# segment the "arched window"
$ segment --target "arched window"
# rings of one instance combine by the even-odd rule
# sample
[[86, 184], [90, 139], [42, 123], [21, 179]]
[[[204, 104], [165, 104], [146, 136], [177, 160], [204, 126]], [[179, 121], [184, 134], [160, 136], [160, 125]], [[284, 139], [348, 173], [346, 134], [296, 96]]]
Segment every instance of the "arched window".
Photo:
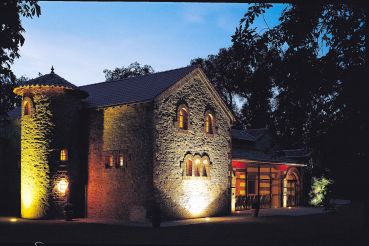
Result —
[[29, 101], [25, 101], [23, 104], [23, 115], [30, 115], [31, 113], [31, 106]]
[[206, 159], [202, 161], [202, 175], [200, 176], [206, 177], [208, 176], [208, 172], [207, 171], [209, 163], [210, 162]]
[[205, 132], [209, 134], [213, 134], [214, 131], [213, 130], [214, 123], [213, 120], [213, 115], [209, 113], [207, 115], [206, 113], [205, 122]]
[[201, 163], [200, 159], [196, 159], [195, 162], [194, 176], [198, 177], [200, 176], [202, 167], [201, 168], [202, 163]]
[[208, 178], [210, 177], [210, 162], [209, 158], [206, 154], [201, 157], [199, 154], [194, 155], [194, 156], [190, 154], [187, 154], [184, 159], [184, 164], [185, 162], [183, 175], [188, 178], [189, 177], [195, 178], [199, 177]]
[[179, 128], [184, 130], [188, 130], [188, 122], [189, 118], [188, 116], [188, 112], [186, 108], [182, 107], [179, 112]]
[[62, 149], [60, 152], [60, 160], [63, 161], [68, 161], [68, 150], [66, 149]]
[[186, 166], [186, 176], [192, 176], [192, 161], [191, 159], [187, 159]]

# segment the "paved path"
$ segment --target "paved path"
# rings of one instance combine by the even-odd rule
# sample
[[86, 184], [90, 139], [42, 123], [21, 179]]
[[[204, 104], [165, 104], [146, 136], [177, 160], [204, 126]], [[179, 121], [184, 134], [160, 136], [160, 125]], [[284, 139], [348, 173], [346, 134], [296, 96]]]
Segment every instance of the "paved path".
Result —
[[123, 223], [119, 221], [106, 221], [87, 219], [80, 219], [70, 222], [59, 220], [27, 220], [15, 218], [0, 218], [0, 245], [9, 245], [13, 243], [23, 243], [23, 245], [34, 245], [34, 242], [43, 242], [47, 245], [54, 243], [64, 244], [73, 243], [79, 243], [101, 245], [111, 244], [130, 245], [134, 244], [153, 245], [210, 245], [261, 245], [266, 246], [279, 245], [290, 246], [301, 245], [305, 246], [348, 245], [364, 245], [360, 241], [364, 235], [362, 232], [363, 204], [351, 204], [353, 205], [339, 207], [336, 213], [325, 213], [321, 209], [307, 208], [275, 209], [260, 210], [260, 217], [256, 218], [248, 211], [229, 216], [205, 218], [164, 222], [161, 228], [152, 228], [149, 222], [143, 223]]
[[[116, 225], [120, 225], [138, 227], [152, 227], [150, 221], [140, 222], [125, 222], [120, 220], [102, 219], [81, 218], [68, 222], [61, 220], [30, 220], [17, 218], [5, 217], [1, 217], [0, 222], [6, 222], [31, 224], [34, 223], [42, 224], [46, 224], [75, 223], [73, 224], [82, 223], [92, 223], [97, 224]], [[214, 217], [210, 217], [193, 219], [189, 219], [168, 221], [164, 221], [161, 225], [161, 227], [186, 226], [187, 225], [209, 223], [233, 223], [252, 221], [254, 220], [253, 215], [253, 210], [247, 210], [245, 211], [241, 211], [229, 216]], [[260, 210], [259, 215], [260, 217], [281, 216], [301, 216], [325, 213], [322, 208], [308, 207], [292, 207], [290, 208], [284, 208], [262, 209]]]

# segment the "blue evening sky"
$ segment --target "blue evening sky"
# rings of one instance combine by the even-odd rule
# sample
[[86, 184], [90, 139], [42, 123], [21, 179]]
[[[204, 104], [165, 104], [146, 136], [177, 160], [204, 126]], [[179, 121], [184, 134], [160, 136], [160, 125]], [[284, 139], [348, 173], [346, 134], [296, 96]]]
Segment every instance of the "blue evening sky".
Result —
[[[21, 20], [25, 29], [25, 45], [19, 49], [21, 57], [14, 63], [12, 69], [17, 76], [25, 75], [32, 78], [37, 77], [38, 72], [45, 74], [50, 72], [51, 65], [55, 66], [55, 72], [69, 81], [77, 85], [91, 84], [105, 80], [103, 72], [105, 68], [112, 69], [116, 67], [127, 66], [132, 62], [137, 61], [142, 64], [151, 65], [155, 71], [162, 71], [187, 66], [193, 58], [201, 57], [205, 58], [210, 54], [216, 54], [220, 48], [231, 46], [231, 37], [247, 9], [248, 4], [224, 3], [128, 3], [94, 2], [87, 3], [75, 2], [40, 2], [42, 14], [39, 18]], [[278, 18], [285, 5], [277, 4], [265, 14], [265, 19], [270, 27], [278, 24]], [[264, 22], [261, 18], [254, 24], [261, 29], [266, 27]]]

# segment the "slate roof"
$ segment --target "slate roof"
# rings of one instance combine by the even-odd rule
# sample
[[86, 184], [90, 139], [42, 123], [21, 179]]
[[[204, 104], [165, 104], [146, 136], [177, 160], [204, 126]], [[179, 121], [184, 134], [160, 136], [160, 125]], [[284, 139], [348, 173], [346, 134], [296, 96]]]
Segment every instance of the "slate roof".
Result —
[[237, 148], [233, 148], [232, 151], [232, 159], [244, 159], [258, 161], [262, 162], [281, 163], [293, 163], [297, 164], [301, 163], [301, 160], [300, 160], [286, 156], [275, 155], [275, 153], [271, 152], [266, 153], [261, 151]]
[[253, 135], [249, 134], [247, 130], [236, 129], [232, 129], [231, 132], [232, 139], [244, 140], [246, 141], [255, 142], [256, 140], [256, 139]]
[[247, 129], [245, 130], [246, 132], [256, 138], [255, 139], [255, 140], [265, 134], [268, 130], [268, 128], [259, 128], [255, 129]]
[[79, 87], [80, 90], [87, 92], [89, 96], [86, 100], [89, 107], [101, 107], [147, 101], [153, 99], [174, 84], [197, 68], [199, 66], [190, 66], [172, 70], [136, 77], [112, 81], [98, 83]]
[[287, 149], [275, 151], [274, 155], [278, 156], [282, 156], [289, 159], [301, 159], [309, 157], [311, 154], [311, 153], [306, 151], [305, 149], [301, 148], [299, 149]]
[[[45, 75], [29, 81], [21, 86], [36, 85], [47, 85], [62, 86], [73, 89], [77, 88], [83, 92], [87, 92], [89, 96], [84, 100], [90, 108], [102, 107], [139, 102], [148, 101], [153, 99], [181, 79], [195, 70], [199, 66], [189, 66], [142, 76], [112, 81], [98, 83], [77, 87], [56, 74], [52, 73]], [[21, 114], [21, 110], [20, 107], [9, 112], [8, 114], [10, 118], [18, 118]]]
[[78, 87], [71, 83], [66, 80], [53, 72], [50, 73], [34, 79], [32, 79], [21, 84], [19, 87], [36, 86], [55, 86], [62, 87], [70, 89], [77, 89]]

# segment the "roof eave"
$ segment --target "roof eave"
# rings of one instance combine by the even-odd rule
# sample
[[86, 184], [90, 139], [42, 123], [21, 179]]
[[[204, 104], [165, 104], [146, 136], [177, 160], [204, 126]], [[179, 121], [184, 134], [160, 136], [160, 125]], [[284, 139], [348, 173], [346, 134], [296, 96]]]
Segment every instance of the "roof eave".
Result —
[[300, 167], [304, 167], [308, 166], [306, 164], [291, 162], [285, 161], [287, 162], [280, 161], [276, 161], [258, 160], [253, 159], [237, 158], [232, 158], [232, 161], [249, 162], [253, 162], [263, 164], [282, 165], [295, 166]]

